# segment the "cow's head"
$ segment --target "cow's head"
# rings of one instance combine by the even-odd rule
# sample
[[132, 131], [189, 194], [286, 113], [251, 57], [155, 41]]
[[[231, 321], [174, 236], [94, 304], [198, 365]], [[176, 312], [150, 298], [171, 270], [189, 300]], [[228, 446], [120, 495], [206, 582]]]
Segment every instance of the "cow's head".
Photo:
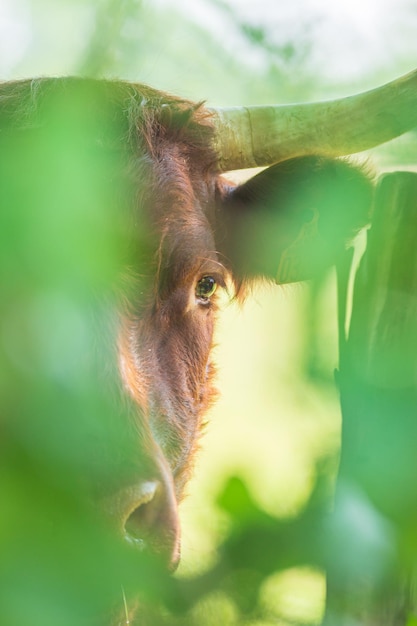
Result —
[[[97, 151], [98, 158], [113, 152], [123, 152], [114, 183], [109, 185], [129, 230], [125, 265], [118, 276], [118, 320], [114, 340], [117, 351], [118, 370], [125, 402], [119, 414], [121, 435], [114, 466], [123, 470], [112, 475], [111, 488], [101, 485], [98, 498], [114, 529], [131, 544], [151, 549], [172, 567], [179, 561], [180, 535], [177, 509], [190, 475], [206, 410], [215, 397], [211, 352], [219, 292], [228, 288], [240, 292], [246, 283], [259, 276], [280, 282], [304, 280], [332, 263], [354, 233], [367, 221], [371, 199], [371, 185], [364, 173], [347, 163], [329, 158], [354, 153], [398, 135], [417, 123], [417, 114], [409, 92], [416, 79], [412, 75], [407, 81], [351, 99], [315, 105], [217, 110], [195, 105], [139, 85], [69, 79], [26, 82], [3, 86], [0, 98], [4, 117], [21, 129], [34, 128], [42, 119], [42, 110], [67, 102], [77, 92], [77, 115], [86, 115], [83, 123], [86, 135], [84, 149]], [[239, 186], [222, 178], [222, 172], [257, 166], [270, 166]], [[66, 106], [50, 122], [58, 129], [68, 113]], [[394, 98], [400, 89], [405, 95], [402, 105]]]

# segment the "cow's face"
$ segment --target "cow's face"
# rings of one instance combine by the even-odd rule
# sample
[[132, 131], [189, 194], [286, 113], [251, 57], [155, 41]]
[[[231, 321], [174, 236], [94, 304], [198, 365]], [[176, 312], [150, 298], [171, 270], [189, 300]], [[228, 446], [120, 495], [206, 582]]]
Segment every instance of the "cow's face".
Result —
[[[215, 395], [211, 354], [218, 297], [228, 282], [240, 285], [261, 276], [286, 282], [310, 277], [330, 264], [357, 227], [367, 219], [372, 186], [363, 174], [346, 163], [319, 158], [302, 158], [271, 167], [239, 186], [230, 185], [219, 177], [189, 168], [187, 160], [176, 157], [165, 146], [165, 159], [153, 166], [158, 190], [157, 197], [145, 194], [141, 208], [147, 233], [153, 233], [154, 249], [148, 256], [153, 261], [142, 266], [146, 273], [138, 277], [130, 310], [122, 318], [119, 340], [120, 373], [126, 393], [138, 408], [138, 422], [152, 451], [153, 467], [149, 473], [138, 477], [143, 487], [129, 494], [120, 511], [127, 537], [142, 540], [173, 565], [179, 557], [179, 529], [177, 507], [191, 473], [204, 415]], [[335, 203], [341, 206], [345, 219], [335, 219]]]
[[[111, 426], [116, 435], [105, 442], [105, 479], [101, 475], [97, 499], [119, 535], [136, 547], [150, 549], [172, 567], [178, 562], [180, 537], [177, 507], [190, 474], [205, 411], [214, 397], [211, 351], [218, 296], [230, 276], [238, 285], [259, 276], [283, 282], [309, 278], [312, 268], [319, 269], [331, 263], [350, 235], [367, 220], [370, 190], [366, 177], [345, 163], [310, 156], [274, 165], [238, 188], [223, 182], [217, 173], [223, 160], [232, 168], [257, 164], [265, 132], [273, 136], [271, 128], [264, 128], [255, 142], [255, 119], [242, 128], [247, 135], [240, 139], [231, 122], [216, 129], [217, 144], [222, 144], [223, 154], [216, 153], [210, 116], [203, 109], [146, 88], [119, 83], [47, 80], [14, 84], [5, 89], [2, 112], [8, 129], [18, 127], [12, 153], [21, 161], [23, 130], [31, 136], [48, 119], [47, 141], [37, 158], [38, 170], [32, 177], [31, 201], [39, 191], [38, 176], [44, 177], [39, 206], [47, 200], [53, 213], [63, 197], [76, 207], [82, 206], [91, 220], [90, 204], [99, 210], [106, 202], [119, 210], [115, 222], [128, 222], [128, 260], [121, 269], [116, 290], [121, 295], [114, 341], [118, 352], [109, 356], [116, 361], [124, 399]], [[91, 176], [79, 163], [79, 153], [100, 165], [91, 188]], [[281, 158], [269, 146], [260, 162], [265, 165]], [[257, 145], [255, 162], [244, 154], [243, 144]], [[65, 233], [58, 228], [52, 232], [58, 243]], [[339, 106], [329, 132], [340, 122]], [[304, 145], [291, 147], [295, 154], [303, 153]], [[227, 138], [231, 144], [231, 158], [225, 154]], [[23, 162], [25, 176], [32, 164]], [[16, 190], [20, 194], [20, 177], [16, 177]], [[78, 167], [68, 171], [67, 160]]]

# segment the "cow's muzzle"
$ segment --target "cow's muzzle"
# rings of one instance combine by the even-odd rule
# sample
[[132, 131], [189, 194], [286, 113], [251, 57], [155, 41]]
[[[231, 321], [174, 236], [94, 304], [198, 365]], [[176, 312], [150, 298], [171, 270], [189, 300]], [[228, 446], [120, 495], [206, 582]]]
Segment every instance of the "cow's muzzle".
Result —
[[161, 467], [154, 477], [123, 487], [106, 499], [104, 505], [112, 527], [116, 526], [117, 533], [122, 536], [123, 540], [134, 549], [148, 553], [152, 555], [172, 572], [177, 568], [180, 557], [180, 528], [177, 503], [172, 479], [168, 471]]
[[178, 565], [180, 556], [180, 528], [176, 501], [174, 491], [169, 482], [162, 479], [142, 482], [136, 493], [138, 497], [126, 502], [125, 514], [123, 522], [124, 538], [129, 544], [142, 550], [149, 551], [161, 560], [170, 570], [174, 571]]

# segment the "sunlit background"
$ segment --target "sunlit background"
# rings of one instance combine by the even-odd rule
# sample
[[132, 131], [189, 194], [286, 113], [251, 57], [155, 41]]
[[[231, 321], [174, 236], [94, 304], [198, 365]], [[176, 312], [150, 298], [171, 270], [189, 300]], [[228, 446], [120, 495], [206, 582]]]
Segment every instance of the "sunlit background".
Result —
[[[7, 80], [31, 76], [74, 74], [129, 79], [214, 105], [304, 101], [335, 97], [377, 86], [417, 67], [417, 2], [413, 0], [288, 0], [143, 0], [2, 0], [0, 4], [0, 79]], [[242, 306], [225, 297], [215, 342], [220, 400], [211, 411], [188, 496], [182, 507], [183, 529], [183, 562], [177, 575], [184, 576], [206, 570], [215, 560], [216, 546], [227, 533], [228, 520], [215, 503], [228, 477], [239, 476], [245, 481], [255, 500], [266, 512], [284, 518], [295, 515], [307, 501], [314, 483], [316, 463], [325, 458], [336, 470], [340, 431], [340, 411], [332, 374], [338, 365], [336, 295], [332, 271], [317, 284], [279, 287], [259, 285]], [[320, 623], [324, 604], [324, 580], [321, 572], [293, 568], [268, 579], [262, 591], [265, 611], [255, 626]], [[392, 148], [374, 151], [374, 162], [385, 168], [407, 163], [414, 158], [406, 139], [399, 139]], [[234, 605], [215, 597], [197, 610], [201, 626], [214, 624], [209, 617], [222, 602], [222, 626], [240, 624]]]
[[[342, 0], [336, 3], [329, 0], [296, 0], [278, 3], [273, 0], [188, 0], [155, 0], [151, 2], [131, 0], [89, 2], [81, 0], [56, 3], [51, 1], [3, 0], [0, 9], [0, 70], [2, 78], [43, 74], [62, 74], [85, 71], [149, 82], [161, 88], [174, 89], [180, 93], [224, 101], [231, 99], [240, 83], [239, 95], [244, 94], [253, 76], [265, 77], [248, 92], [264, 94], [266, 89], [283, 91], [282, 100], [289, 97], [277, 80], [266, 85], [265, 74], [274, 69], [287, 76], [292, 75], [291, 84], [304, 84], [308, 76], [317, 90], [342, 88], [353, 81], [364, 83], [379, 76], [386, 77], [412, 68], [416, 53], [415, 30], [417, 22], [415, 0], [387, 0], [381, 3], [376, 0]], [[87, 66], [93, 57], [97, 67]]]

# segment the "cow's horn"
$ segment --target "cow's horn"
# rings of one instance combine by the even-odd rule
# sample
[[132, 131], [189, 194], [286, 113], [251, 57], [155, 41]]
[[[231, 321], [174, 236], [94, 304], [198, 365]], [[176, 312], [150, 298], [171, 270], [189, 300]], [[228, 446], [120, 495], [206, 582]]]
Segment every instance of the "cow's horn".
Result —
[[219, 157], [219, 169], [223, 171], [269, 165], [293, 157], [311, 154], [325, 154], [331, 156], [340, 156], [357, 153], [395, 138], [417, 126], [417, 69], [411, 73], [375, 89], [354, 96], [328, 101], [304, 104], [223, 108], [212, 108], [215, 131], [214, 147]]

